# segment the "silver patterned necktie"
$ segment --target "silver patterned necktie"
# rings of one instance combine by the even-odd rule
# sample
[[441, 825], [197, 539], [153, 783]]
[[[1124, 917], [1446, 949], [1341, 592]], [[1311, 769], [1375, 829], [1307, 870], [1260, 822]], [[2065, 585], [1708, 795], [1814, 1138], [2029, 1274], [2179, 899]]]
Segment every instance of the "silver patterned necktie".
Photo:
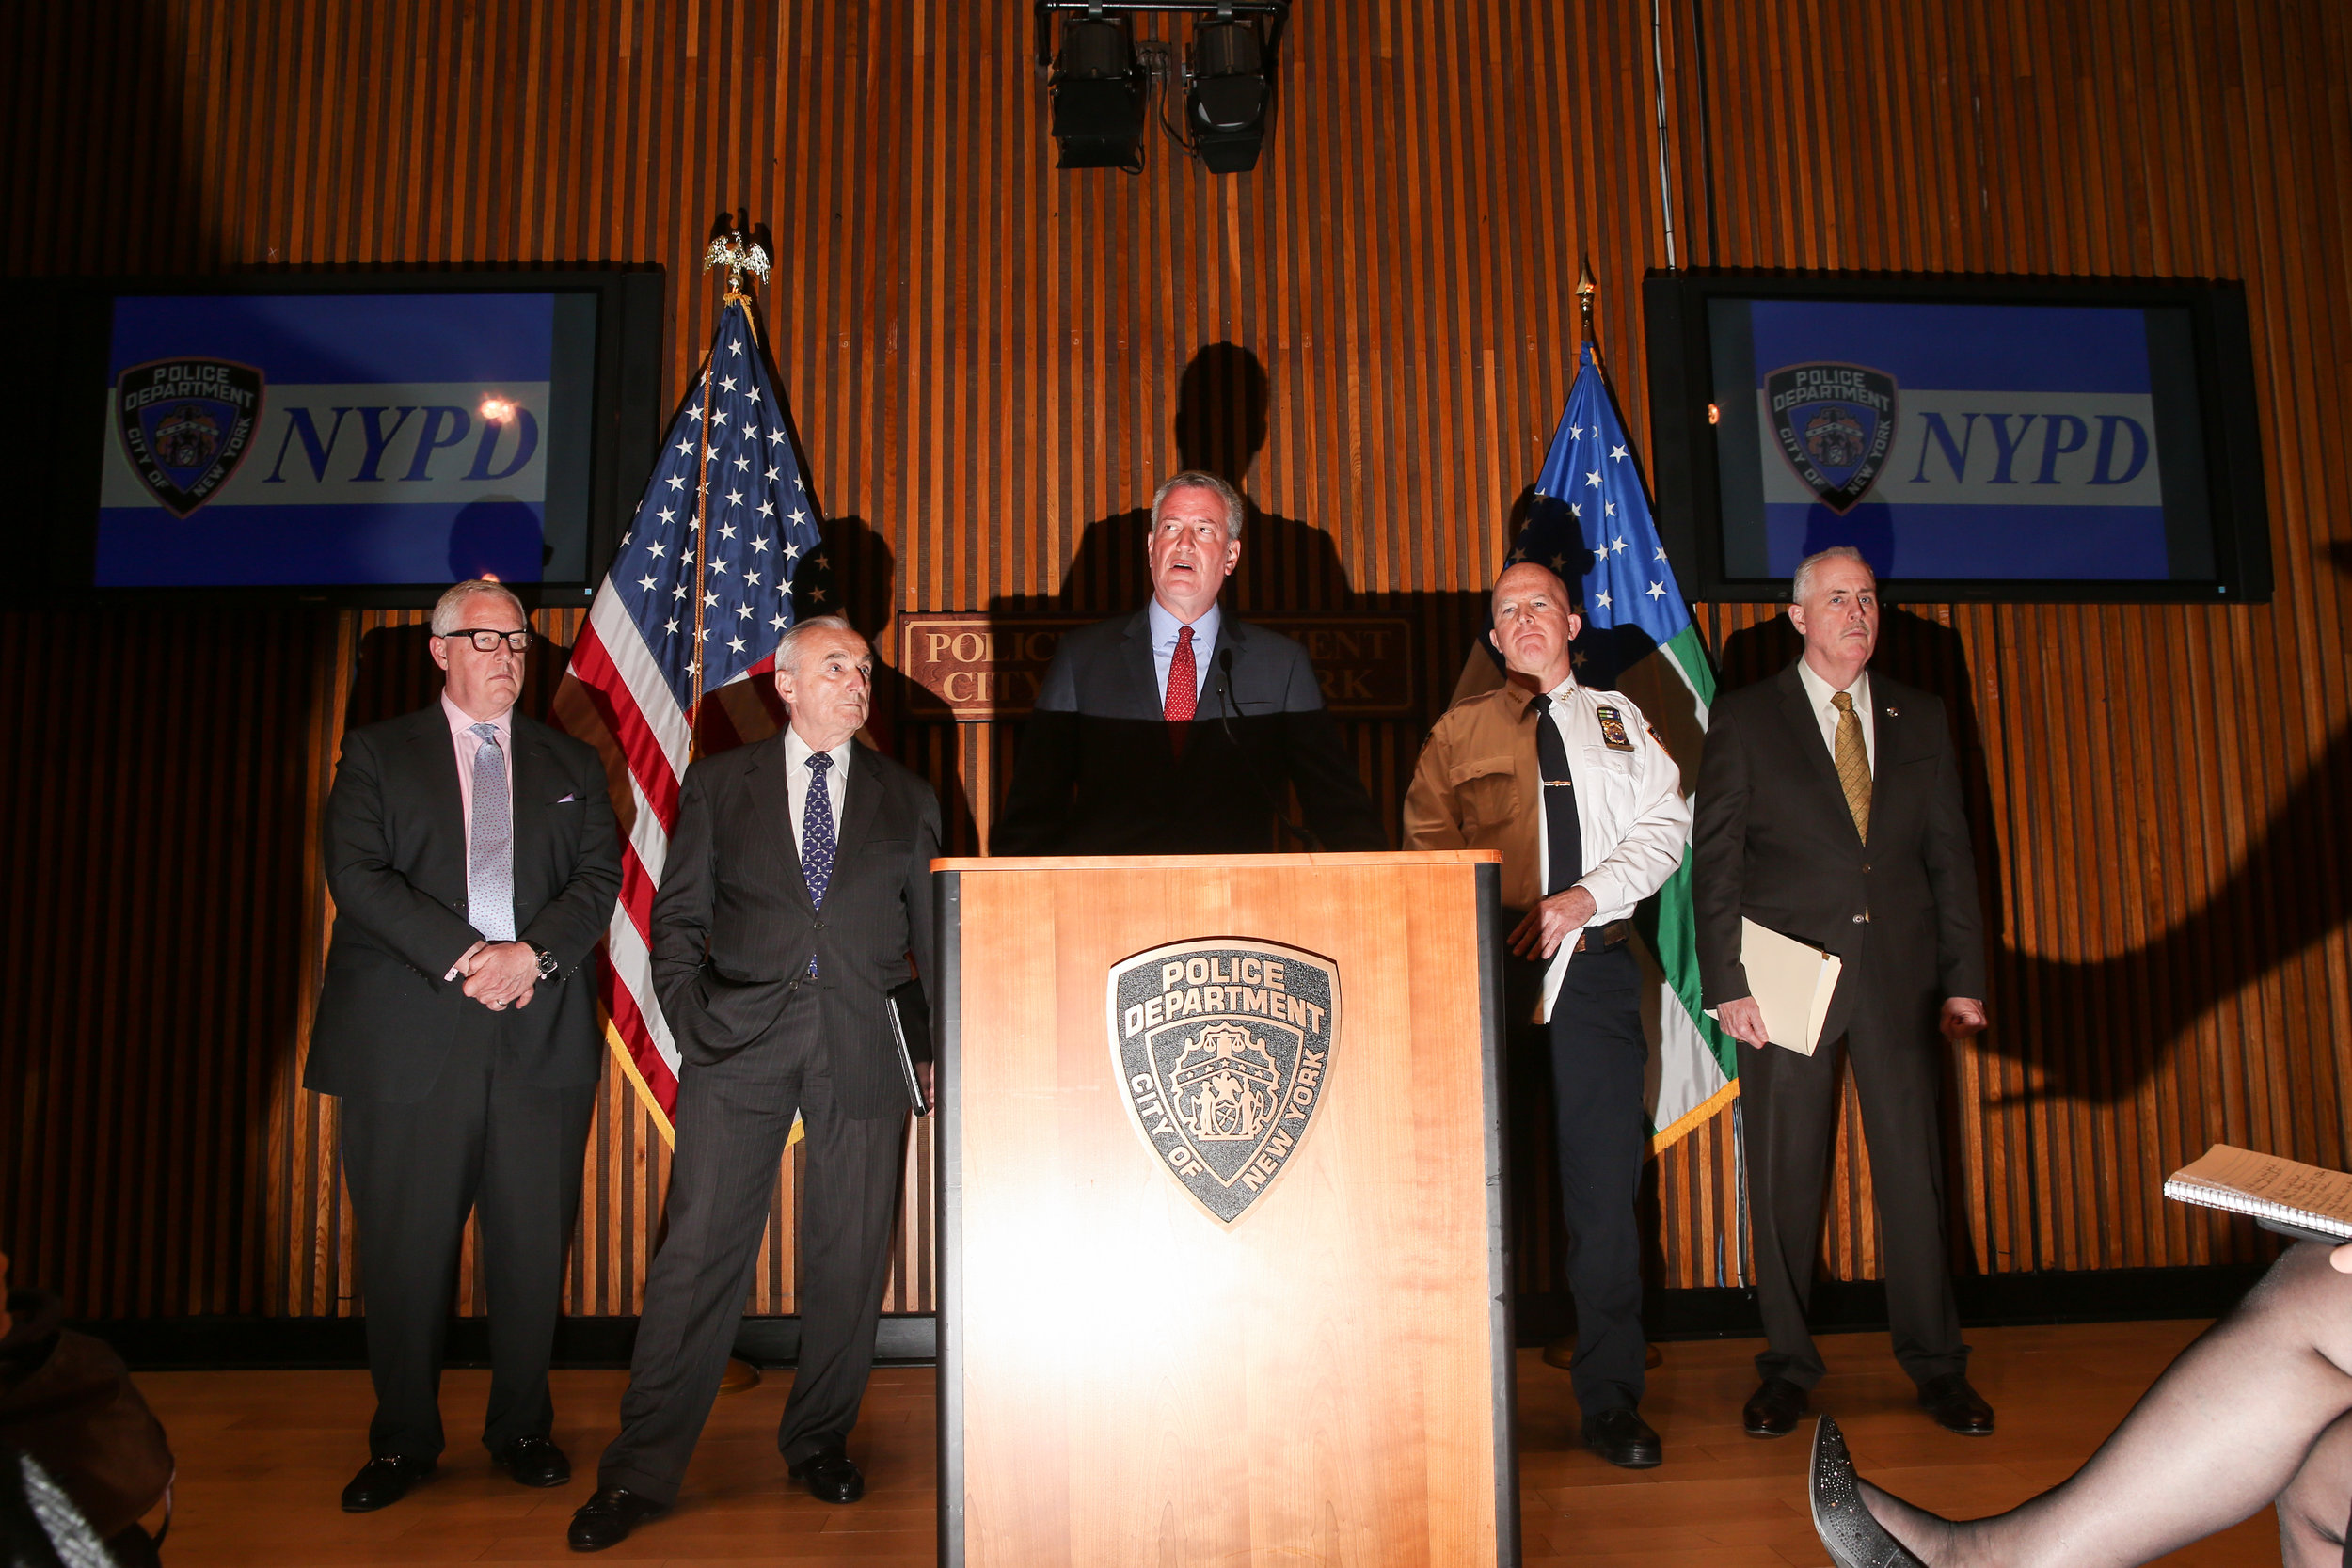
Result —
[[471, 765], [471, 817], [468, 863], [468, 910], [470, 922], [486, 942], [501, 942], [515, 941], [512, 818], [504, 758], [493, 723], [478, 722], [469, 731], [480, 738]]

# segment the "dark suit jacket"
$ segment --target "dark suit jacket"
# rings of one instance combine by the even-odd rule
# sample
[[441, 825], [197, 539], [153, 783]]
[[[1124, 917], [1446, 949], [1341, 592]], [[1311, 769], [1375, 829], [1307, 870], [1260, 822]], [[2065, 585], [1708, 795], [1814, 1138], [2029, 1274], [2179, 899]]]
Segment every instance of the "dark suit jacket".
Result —
[[[480, 1008], [446, 973], [481, 936], [467, 918], [467, 842], [459, 781], [446, 712], [437, 701], [423, 710], [346, 733], [326, 815], [326, 875], [337, 911], [304, 1083], [313, 1091], [409, 1104], [423, 1099], [449, 1050], [464, 1008]], [[621, 856], [602, 764], [593, 749], [517, 712], [512, 719], [515, 918], [517, 935], [554, 954], [562, 966], [525, 1007], [499, 1015], [501, 1039], [530, 1082], [546, 1088], [596, 1083], [601, 1072], [594, 979], [583, 969], [611, 920], [621, 881]]]
[[846, 1115], [865, 1120], [905, 1114], [909, 1104], [884, 999], [889, 989], [910, 978], [909, 952], [927, 985], [935, 974], [930, 861], [938, 852], [942, 816], [933, 789], [904, 767], [863, 746], [854, 746], [833, 866], [821, 914], [810, 901], [790, 813], [784, 734], [699, 760], [689, 767], [652, 918], [653, 983], [686, 1064], [708, 1064], [735, 1054], [769, 1032], [791, 993], [812, 985], [821, 1001], [818, 1022], [837, 1099]]
[[[1307, 823], [1327, 850], [1379, 850], [1389, 847], [1375, 810], [1343, 745], [1304, 648], [1284, 636], [1223, 614], [1196, 717], [1180, 750], [1163, 715], [1146, 610], [1071, 632], [1059, 643], [1023, 736], [1015, 775], [991, 837], [996, 855], [1252, 853], [1274, 849], [1274, 815], [1286, 784], [1295, 785]], [[1219, 656], [1232, 653], [1230, 689]]]
[[1975, 870], [1955, 754], [1941, 701], [1873, 672], [1874, 761], [1869, 843], [1857, 836], [1831, 756], [1793, 664], [1773, 679], [1726, 695], [1711, 710], [1694, 803], [1694, 899], [1704, 1001], [1709, 1007], [1751, 994], [1740, 957], [1741, 916], [1838, 956], [1845, 967], [1822, 1033], [1825, 1040], [1841, 1034], [1857, 1007], [1869, 1007], [1891, 1022], [1932, 1016], [1946, 996], [1985, 996], [1985, 960]]

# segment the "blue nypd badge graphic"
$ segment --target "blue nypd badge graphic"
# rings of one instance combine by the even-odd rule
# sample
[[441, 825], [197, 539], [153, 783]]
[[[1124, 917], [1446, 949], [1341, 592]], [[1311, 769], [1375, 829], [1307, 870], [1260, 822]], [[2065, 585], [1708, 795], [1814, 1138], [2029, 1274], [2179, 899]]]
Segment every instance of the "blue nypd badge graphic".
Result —
[[264, 378], [261, 369], [230, 361], [202, 358], [177, 358], [132, 366], [121, 372], [116, 386], [116, 429], [126, 458], [159, 503], [184, 519], [215, 497], [250, 451], [262, 409]]
[[1329, 960], [1294, 948], [1243, 938], [1216, 938], [1168, 945], [1136, 955], [1112, 968], [1107, 990], [1112, 1062], [1132, 1120], [1151, 1154], [1209, 1215], [1229, 1227], [1251, 1211], [1296, 1157], [1327, 1093], [1337, 1030], [1339, 974]]
[[1854, 365], [1822, 362], [1788, 366], [1770, 372], [1765, 384], [1772, 426], [1783, 454], [1801, 480], [1840, 515], [1858, 504], [1873, 487], [1892, 448], [1898, 410], [1897, 382], [1884, 372]]

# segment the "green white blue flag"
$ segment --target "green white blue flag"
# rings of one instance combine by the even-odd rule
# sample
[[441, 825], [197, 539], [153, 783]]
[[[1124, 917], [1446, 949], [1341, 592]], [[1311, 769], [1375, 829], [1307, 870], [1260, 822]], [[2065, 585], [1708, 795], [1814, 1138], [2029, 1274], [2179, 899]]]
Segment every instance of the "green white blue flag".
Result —
[[[1716, 682], [1711, 663], [1656, 531], [1646, 490], [1589, 342], [1536, 482], [1534, 501], [1510, 560], [1542, 562], [1581, 589], [1586, 626], [1576, 645], [1577, 678], [1586, 685], [1621, 690], [1633, 700], [1680, 767], [1685, 792], [1692, 786]], [[1649, 1103], [1653, 1152], [1668, 1147], [1722, 1108], [1736, 1091], [1736, 1044], [1703, 1013], [1693, 917], [1691, 860], [1687, 854], [1680, 869], [1636, 912], [1647, 975], [1657, 988], [1655, 1005], [1644, 1007], [1651, 1045]]]

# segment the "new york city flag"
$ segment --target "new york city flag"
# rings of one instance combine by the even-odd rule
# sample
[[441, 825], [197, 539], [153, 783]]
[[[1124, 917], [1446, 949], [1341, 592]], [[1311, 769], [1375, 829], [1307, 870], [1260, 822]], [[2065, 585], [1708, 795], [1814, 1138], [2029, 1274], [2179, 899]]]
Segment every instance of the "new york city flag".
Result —
[[[1576, 677], [1585, 685], [1619, 689], [1634, 700], [1680, 768], [1686, 793], [1696, 779], [1699, 749], [1716, 686], [1712, 667], [1654, 525], [1648, 498], [1603, 377], [1588, 342], [1563, 417], [1535, 483], [1533, 505], [1510, 560], [1541, 562], [1581, 588], [1586, 626], [1576, 645]], [[1687, 853], [1679, 869], [1636, 914], [1649, 977], [1661, 990], [1651, 1040], [1649, 1099], [1653, 1152], [1665, 1148], [1723, 1107], [1735, 1091], [1736, 1046], [1702, 1011], [1692, 907], [1691, 858]]]

